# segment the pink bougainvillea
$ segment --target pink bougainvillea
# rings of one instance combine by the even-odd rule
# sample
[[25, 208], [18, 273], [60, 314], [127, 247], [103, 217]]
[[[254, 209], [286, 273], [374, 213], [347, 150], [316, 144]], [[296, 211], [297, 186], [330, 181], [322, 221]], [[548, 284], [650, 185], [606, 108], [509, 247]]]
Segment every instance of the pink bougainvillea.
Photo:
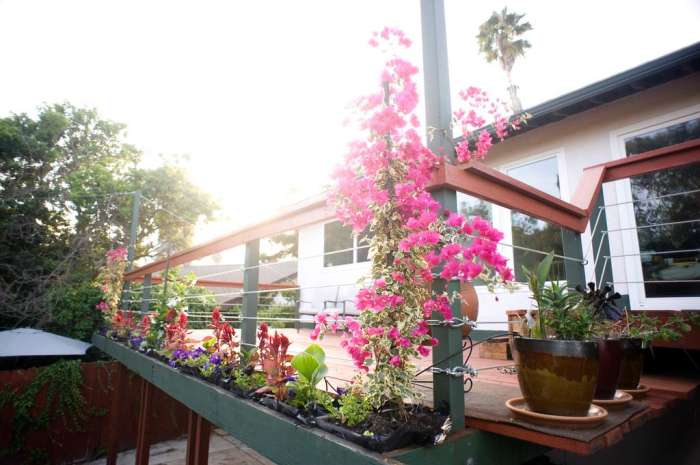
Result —
[[[401, 31], [387, 28], [371, 37], [370, 45], [388, 53], [380, 76], [378, 92], [358, 99], [359, 127], [364, 133], [364, 138], [351, 143], [344, 161], [332, 174], [336, 184], [329, 197], [339, 219], [359, 232], [371, 229], [372, 274], [370, 283], [358, 291], [356, 305], [361, 312], [358, 319], [346, 318], [341, 344], [351, 356], [358, 370], [367, 374], [366, 388], [370, 399], [375, 406], [398, 401], [415, 393], [412, 387], [413, 357], [430, 355], [430, 348], [438, 342], [431, 336], [427, 320], [437, 313], [446, 318], [452, 318], [452, 297], [445, 292], [432, 292], [434, 269], [440, 269], [440, 279], [466, 281], [479, 277], [493, 284], [510, 280], [512, 275], [506, 260], [496, 248], [503, 235], [480, 217], [466, 218], [456, 213], [443, 211], [440, 205], [426, 190], [434, 170], [446, 160], [428, 149], [418, 131], [418, 118], [415, 112], [419, 97], [414, 79], [419, 69], [396, 53], [412, 44]], [[493, 143], [493, 137], [502, 138], [516, 126], [504, 115], [504, 105], [499, 101], [493, 101], [481, 90], [471, 87], [459, 94], [468, 108], [454, 113], [454, 120], [465, 137], [454, 147], [459, 161], [484, 158]], [[331, 321], [322, 316], [317, 318], [312, 337], [316, 338], [330, 328]], [[491, 130], [480, 129], [491, 123]]]

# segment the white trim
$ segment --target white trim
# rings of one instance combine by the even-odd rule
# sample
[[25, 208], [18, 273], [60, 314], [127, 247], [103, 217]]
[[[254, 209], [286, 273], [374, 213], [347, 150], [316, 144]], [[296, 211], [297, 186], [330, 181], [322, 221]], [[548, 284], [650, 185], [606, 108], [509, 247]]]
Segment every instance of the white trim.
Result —
[[[557, 162], [557, 174], [559, 182], [559, 198], [569, 201], [570, 197], [568, 174], [568, 169], [566, 165], [566, 159], [564, 147], [558, 147], [542, 152], [529, 155], [507, 163], [502, 164], [497, 168], [502, 172], [508, 175], [508, 171], [552, 158], [556, 158]], [[499, 206], [494, 204], [492, 212], [493, 216], [493, 223], [496, 228], [502, 231], [504, 235], [503, 242], [513, 244], [511, 213], [511, 209]], [[516, 264], [514, 262], [514, 249], [511, 247], [499, 246], [501, 254], [508, 259], [510, 268], [515, 271]]]
[[[628, 284], [621, 289], [624, 293], [625, 288], [629, 295], [632, 309], [657, 309], [678, 310], [700, 308], [700, 298], [692, 297], [685, 297], [647, 298], [645, 294], [641, 261], [637, 255], [640, 251], [637, 230], [630, 229], [625, 231], [617, 232], [618, 238], [609, 237], [612, 255], [631, 255], [613, 261], [612, 265], [613, 275], [613, 280], [640, 284]], [[623, 159], [627, 157], [624, 141], [627, 138], [646, 133], [700, 117], [700, 103], [682, 109], [633, 124], [610, 132], [611, 151], [613, 160]], [[637, 228], [633, 204], [627, 203], [607, 210], [608, 214], [616, 210], [619, 219], [621, 228]], [[617, 203], [632, 202], [631, 184], [628, 178], [613, 182]]]
[[340, 221], [335, 219], [331, 220], [328, 220], [321, 223], [322, 233], [322, 245], [321, 250], [324, 255], [321, 257], [321, 265], [322, 269], [347, 269], [364, 266], [372, 261], [372, 259], [368, 248], [368, 259], [364, 261], [358, 261], [358, 247], [360, 247], [358, 241], [358, 235], [352, 230], [352, 262], [344, 264], [328, 266], [325, 265], [325, 225], [336, 222], [340, 223]]

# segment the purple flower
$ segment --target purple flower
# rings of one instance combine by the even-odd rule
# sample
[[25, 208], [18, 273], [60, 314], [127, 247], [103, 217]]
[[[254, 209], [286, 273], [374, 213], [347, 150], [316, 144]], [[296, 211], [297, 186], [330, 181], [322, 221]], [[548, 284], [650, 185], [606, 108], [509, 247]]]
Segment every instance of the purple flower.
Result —
[[209, 359], [209, 362], [214, 365], [219, 365], [221, 361], [221, 357], [218, 354], [214, 353], [216, 354], [212, 354]]
[[168, 363], [168, 365], [172, 368], [176, 368], [177, 366], [177, 361], [175, 359], [171, 359]]
[[180, 349], [178, 349], [172, 353], [172, 358], [176, 360], [184, 359], [188, 357], [188, 352], [184, 350]]

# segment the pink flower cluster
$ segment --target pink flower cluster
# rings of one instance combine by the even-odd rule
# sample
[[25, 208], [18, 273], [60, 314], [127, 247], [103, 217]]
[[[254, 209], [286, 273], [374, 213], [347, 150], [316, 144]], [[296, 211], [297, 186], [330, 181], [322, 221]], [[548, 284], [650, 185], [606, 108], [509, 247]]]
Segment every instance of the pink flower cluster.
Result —
[[[483, 159], [493, 145], [493, 136], [500, 140], [504, 139], [511, 130], [515, 130], [519, 128], [520, 121], [516, 119], [512, 121], [506, 116], [510, 111], [508, 106], [500, 99], [492, 100], [485, 91], [474, 87], [470, 87], [458, 93], [460, 98], [470, 109], [468, 111], [461, 109], [453, 112], [453, 121], [460, 130], [462, 138], [455, 148], [458, 160], [463, 163], [474, 159]], [[490, 129], [485, 127], [490, 124]]]
[[[400, 221], [401, 225], [381, 234], [375, 230], [373, 241], [392, 240], [398, 249], [388, 255], [387, 264], [372, 270], [376, 279], [357, 293], [356, 304], [361, 313], [359, 319], [347, 318], [342, 322], [347, 331], [343, 334], [342, 344], [360, 371], [368, 372], [372, 362], [376, 370], [404, 367], [414, 355], [426, 356], [437, 342], [431, 335], [427, 321], [436, 313], [452, 318], [451, 302], [445, 292], [432, 295], [419, 302], [409, 301], [417, 296], [415, 289], [427, 289], [433, 280], [433, 269], [440, 267], [440, 279], [467, 281], [489, 272], [505, 282], [513, 278], [505, 258], [498, 253], [497, 246], [503, 235], [480, 217], [465, 218], [455, 213], [446, 214], [426, 189], [434, 171], [444, 160], [425, 146], [417, 130], [418, 120], [414, 112], [418, 103], [418, 94], [413, 78], [419, 70], [409, 62], [392, 54], [386, 61], [381, 74], [381, 91], [357, 100], [357, 106], [362, 116], [358, 124], [368, 137], [351, 143], [343, 164], [332, 174], [336, 184], [329, 197], [340, 220], [360, 232], [368, 226], [382, 227], [378, 219]], [[492, 102], [480, 89], [468, 88], [459, 95], [471, 109], [454, 113], [467, 141], [474, 131], [491, 121], [497, 137], [503, 138], [511, 124], [499, 112], [501, 102]], [[457, 146], [459, 161], [483, 157], [493, 143], [489, 132], [481, 131], [471, 145], [464, 141]], [[409, 47], [410, 42], [401, 31], [387, 28], [372, 37], [369, 45]], [[335, 318], [331, 324], [325, 314], [318, 314], [312, 335], [314, 339], [328, 329], [337, 330], [339, 321]]]
[[128, 255], [127, 249], [124, 247], [118, 247], [118, 248], [110, 250], [106, 253], [107, 264], [113, 264], [113, 263], [126, 260]]

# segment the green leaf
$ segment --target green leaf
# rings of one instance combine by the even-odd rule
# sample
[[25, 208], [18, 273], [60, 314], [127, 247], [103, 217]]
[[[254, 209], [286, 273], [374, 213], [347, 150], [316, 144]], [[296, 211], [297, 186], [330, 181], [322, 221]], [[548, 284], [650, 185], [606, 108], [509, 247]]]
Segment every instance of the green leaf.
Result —
[[297, 371], [307, 382], [311, 382], [316, 371], [321, 365], [314, 356], [307, 352], [302, 352], [293, 357], [291, 364]]
[[312, 343], [306, 348], [304, 352], [308, 353], [314, 357], [319, 363], [319, 364], [323, 364], [325, 361], [325, 353], [323, 349], [318, 344]]
[[551, 252], [537, 265], [537, 276], [539, 289], [543, 288], [550, 274], [550, 271], [554, 256], [553, 252]]

